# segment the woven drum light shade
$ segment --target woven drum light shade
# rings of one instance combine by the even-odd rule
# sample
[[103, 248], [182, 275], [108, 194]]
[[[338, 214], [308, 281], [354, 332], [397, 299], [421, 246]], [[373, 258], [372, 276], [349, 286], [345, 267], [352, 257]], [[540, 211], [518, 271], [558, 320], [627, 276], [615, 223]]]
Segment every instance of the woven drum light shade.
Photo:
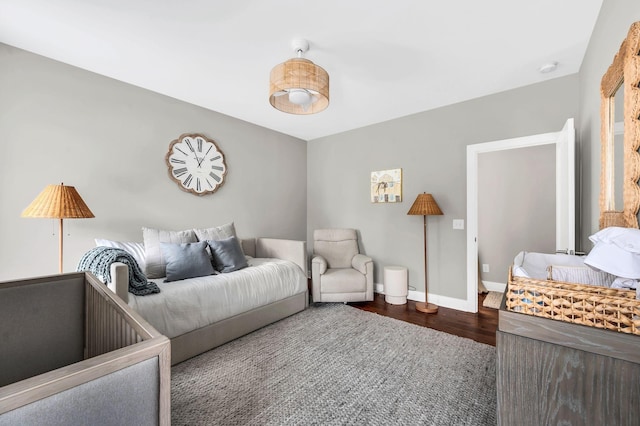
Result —
[[443, 213], [436, 202], [432, 195], [432, 194], [423, 193], [418, 195], [416, 199], [407, 214], [410, 215], [443, 215]]
[[56, 218], [60, 219], [77, 218], [94, 218], [94, 215], [73, 186], [67, 186], [61, 185], [48, 185], [22, 213], [21, 217], [44, 218]]
[[[273, 68], [270, 74], [270, 80], [269, 101], [274, 108], [287, 113], [302, 115], [318, 113], [327, 108], [329, 104], [329, 77], [327, 72], [323, 68], [304, 58], [293, 58], [283, 63], [279, 64]], [[310, 104], [305, 106], [298, 104], [292, 103], [287, 95], [276, 96], [277, 93], [288, 91], [292, 89], [303, 89], [311, 92], [317, 100]]]

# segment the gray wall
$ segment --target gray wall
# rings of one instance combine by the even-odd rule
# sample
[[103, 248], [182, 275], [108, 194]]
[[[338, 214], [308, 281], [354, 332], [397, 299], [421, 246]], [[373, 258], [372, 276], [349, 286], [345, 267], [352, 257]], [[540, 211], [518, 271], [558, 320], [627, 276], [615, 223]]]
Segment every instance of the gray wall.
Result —
[[598, 231], [600, 178], [600, 83], [602, 77], [611, 63], [630, 27], [633, 22], [640, 20], [640, 2], [627, 0], [604, 0], [601, 10], [579, 73], [580, 107], [579, 120], [577, 124], [578, 137], [581, 141], [578, 162], [581, 166], [578, 182], [582, 184], [580, 193], [581, 199], [579, 207], [582, 212], [582, 221], [579, 235], [582, 249], [589, 251], [592, 247], [592, 243], [588, 240], [588, 236]]
[[[76, 188], [95, 215], [95, 219], [65, 220], [65, 271], [74, 271], [80, 256], [94, 245], [93, 238], [142, 241], [141, 226], [180, 230], [193, 227], [207, 227], [235, 221], [239, 237], [268, 236], [305, 240], [306, 234], [306, 142], [282, 134], [8, 46], [0, 43], [0, 185], [0, 280], [58, 273], [57, 223], [49, 219], [28, 219], [19, 217], [21, 213], [46, 185], [63, 182]], [[215, 194], [199, 197], [182, 191], [169, 179], [164, 158], [170, 142], [183, 133], [202, 133], [215, 140], [225, 155], [228, 168], [227, 181]]]
[[[429, 263], [429, 293], [466, 300], [466, 231], [452, 230], [452, 219], [466, 219], [466, 145], [562, 130], [565, 120], [578, 115], [578, 75], [572, 75], [537, 84], [425, 112], [308, 142], [308, 240], [311, 245], [313, 229], [327, 227], [351, 227], [359, 230], [364, 251], [375, 259], [375, 283], [382, 283], [382, 268], [386, 265], [402, 265], [408, 267], [410, 286], [424, 292], [423, 240], [422, 217], [405, 215], [418, 194], [424, 191], [432, 193], [445, 215], [428, 217]], [[369, 199], [370, 171], [403, 168], [404, 202], [395, 204], [372, 204]]]
[[[523, 250], [536, 252], [551, 253], [555, 252], [556, 230], [556, 181], [556, 145], [551, 144], [538, 146], [484, 153], [478, 154], [478, 245], [480, 277], [484, 281], [506, 284], [509, 268], [516, 254]], [[490, 272], [482, 272], [482, 264], [490, 264]]]

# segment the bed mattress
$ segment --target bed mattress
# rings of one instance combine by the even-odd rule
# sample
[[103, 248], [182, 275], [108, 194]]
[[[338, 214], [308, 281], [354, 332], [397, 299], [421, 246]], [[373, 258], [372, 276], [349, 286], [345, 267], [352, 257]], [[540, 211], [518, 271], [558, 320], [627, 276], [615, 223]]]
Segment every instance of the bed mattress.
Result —
[[307, 291], [307, 278], [298, 265], [289, 261], [277, 259], [248, 258], [249, 267], [229, 273], [194, 278], [166, 283], [161, 279], [152, 280], [161, 288], [161, 293], [144, 296], [129, 295], [129, 305], [162, 334], [171, 338], [277, 301]]

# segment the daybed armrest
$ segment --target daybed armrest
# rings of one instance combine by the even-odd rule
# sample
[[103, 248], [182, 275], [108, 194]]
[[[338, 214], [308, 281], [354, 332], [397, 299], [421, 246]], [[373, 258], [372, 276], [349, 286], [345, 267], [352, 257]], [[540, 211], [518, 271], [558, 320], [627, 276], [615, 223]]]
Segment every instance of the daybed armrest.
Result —
[[302, 270], [305, 276], [308, 276], [306, 241], [266, 238], [256, 238], [256, 257], [261, 258], [275, 258], [292, 261], [298, 265]]
[[125, 263], [115, 262], [111, 264], [111, 282], [107, 283], [107, 287], [123, 300], [126, 303], [128, 303], [128, 299], [129, 277], [128, 267]]
[[372, 264], [372, 258], [362, 254], [356, 254], [352, 259], [352, 267], [360, 272], [365, 275], [368, 273], [368, 264]]

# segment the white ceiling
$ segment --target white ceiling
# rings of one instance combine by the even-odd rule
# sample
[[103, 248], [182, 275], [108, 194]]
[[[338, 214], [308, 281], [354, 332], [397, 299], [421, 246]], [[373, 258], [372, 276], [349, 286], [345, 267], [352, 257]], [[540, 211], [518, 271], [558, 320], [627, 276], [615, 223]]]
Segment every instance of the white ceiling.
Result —
[[[0, 38], [1, 42], [278, 131], [307, 140], [578, 72], [603, 0], [338, 0], [308, 1], [296, 0], [0, 0]], [[289, 44], [294, 37], [305, 37], [312, 46], [306, 57], [324, 68], [330, 75], [330, 107], [320, 113], [303, 117], [276, 111], [267, 101], [270, 68], [294, 56]], [[549, 74], [538, 73], [539, 66], [552, 60], [559, 63], [557, 70]]]

